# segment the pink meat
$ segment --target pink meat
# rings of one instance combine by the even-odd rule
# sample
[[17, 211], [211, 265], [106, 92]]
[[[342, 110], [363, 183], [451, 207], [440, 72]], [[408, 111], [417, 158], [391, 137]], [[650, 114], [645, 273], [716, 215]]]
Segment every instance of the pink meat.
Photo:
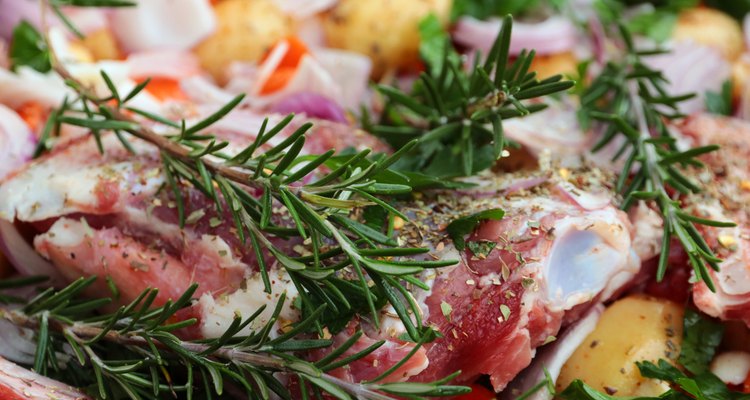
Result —
[[437, 327], [444, 337], [427, 346], [428, 367], [415, 378], [420, 381], [434, 380], [458, 370], [462, 372], [458, 382], [470, 382], [482, 375], [488, 375], [495, 390], [499, 391], [532, 361], [536, 349], [557, 333], [567, 320], [573, 320], [597, 301], [609, 298], [636, 274], [639, 268], [639, 260], [631, 251], [631, 228], [626, 216], [608, 202], [595, 201], [596, 197], [581, 191], [571, 191], [566, 184], [545, 184], [547, 192], [498, 200], [496, 204], [506, 210], [506, 216], [501, 221], [486, 221], [468, 238], [469, 242], [488, 241], [496, 244], [490, 254], [477, 256], [468, 247], [461, 255], [462, 263], [440, 274], [425, 302], [430, 325]]
[[[183, 257], [185, 262], [156, 249], [151, 248], [122, 234], [118, 228], [96, 229], [88, 228], [84, 222], [62, 218], [55, 222], [49, 231], [35, 238], [35, 248], [46, 258], [52, 261], [63, 275], [71, 281], [83, 276], [109, 277], [117, 286], [120, 294], [120, 301], [127, 303], [133, 300], [146, 288], [158, 288], [159, 292], [154, 305], [160, 305], [171, 299], [177, 299], [188, 287], [199, 279], [198, 295], [206, 291], [218, 294], [235, 288], [244, 274], [243, 269], [231, 268], [223, 268], [209, 261], [191, 259], [192, 254], [187, 254]], [[108, 289], [105, 279], [100, 279], [95, 283], [94, 290], [99, 293], [107, 293]], [[219, 255], [207, 254], [202, 257], [208, 258]]]
[[88, 400], [91, 398], [79, 390], [62, 383], [45, 377], [30, 371], [0, 357], [0, 398], [4, 400], [52, 399], [63, 400]]
[[703, 312], [718, 318], [743, 320], [750, 327], [750, 123], [740, 119], [703, 114], [697, 114], [686, 119], [679, 129], [696, 145], [720, 144], [720, 150], [702, 157], [710, 172], [700, 181], [707, 186], [704, 195], [692, 204], [699, 215], [719, 220], [730, 220], [737, 223], [737, 228], [708, 228], [704, 229], [709, 244], [724, 261], [720, 263], [720, 271], [710, 273], [716, 286], [716, 292], [711, 292], [704, 282], [696, 283], [693, 288], [693, 300]]
[[[346, 366], [331, 371], [330, 374], [350, 382], [360, 382], [374, 379], [405, 358], [413, 349], [416, 344], [397, 339], [391, 338], [385, 340], [384, 344], [368, 355]], [[421, 348], [405, 363], [379, 382], [383, 383], [405, 381], [419, 371], [423, 370], [428, 362], [425, 349]], [[364, 333], [357, 342], [348, 350], [341, 355], [339, 359], [352, 355], [365, 349], [379, 341]], [[357, 323], [353, 322], [344, 330], [333, 337], [334, 343], [331, 348], [337, 348], [354, 334]], [[320, 359], [330, 352], [329, 348], [312, 355], [312, 359]]]

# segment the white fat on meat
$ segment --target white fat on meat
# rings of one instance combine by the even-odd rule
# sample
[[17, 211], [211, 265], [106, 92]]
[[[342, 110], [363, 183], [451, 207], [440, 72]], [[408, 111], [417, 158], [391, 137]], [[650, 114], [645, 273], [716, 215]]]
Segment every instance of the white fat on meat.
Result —
[[258, 273], [244, 281], [243, 287], [232, 293], [215, 297], [209, 294], [205, 294], [199, 298], [198, 304], [202, 317], [200, 331], [205, 338], [220, 337], [231, 324], [236, 316], [248, 318], [261, 307], [266, 307], [255, 320], [239, 332], [245, 335], [260, 329], [270, 321], [276, 304], [282, 292], [286, 294], [286, 300], [276, 321], [273, 321], [274, 327], [270, 332], [271, 337], [277, 337], [279, 331], [299, 319], [299, 311], [292, 305], [298, 294], [296, 288], [290, 278], [283, 269], [269, 271], [271, 281], [272, 293], [270, 294], [265, 292], [263, 280]]
[[243, 263], [239, 258], [235, 256], [228, 243], [223, 239], [216, 235], [202, 234], [199, 240], [191, 242], [189, 251], [192, 251], [208, 259], [208, 264], [217, 266], [223, 269], [231, 269], [244, 270], [248, 268], [247, 264]]
[[629, 215], [636, 234], [633, 240], [633, 249], [641, 260], [648, 260], [660, 254], [663, 235], [663, 221], [661, 215], [644, 201], [639, 201], [635, 207], [631, 210]]
[[[89, 151], [82, 153], [77, 152], [81, 145], [75, 145], [63, 151], [72, 152], [70, 157], [51, 157], [26, 168], [0, 186], [0, 218], [12, 221], [16, 218], [25, 221], [38, 221], [75, 212], [96, 212], [99, 207], [105, 206], [97, 195], [102, 185], [117, 185], [119, 189], [117, 203], [122, 196], [149, 195], [154, 194], [162, 184], [164, 179], [158, 168], [152, 168], [147, 171], [137, 171], [141, 166], [135, 161], [99, 164], [91, 160], [84, 159]], [[104, 138], [106, 148], [115, 148], [120, 145], [111, 142], [118, 140], [111, 136]], [[110, 213], [117, 204], [108, 204], [101, 212]], [[86, 142], [83, 146], [90, 147], [92, 143]]]

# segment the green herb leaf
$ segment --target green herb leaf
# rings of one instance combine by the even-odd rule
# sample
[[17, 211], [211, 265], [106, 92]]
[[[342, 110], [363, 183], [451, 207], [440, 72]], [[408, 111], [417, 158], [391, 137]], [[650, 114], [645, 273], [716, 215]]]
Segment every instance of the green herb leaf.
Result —
[[497, 244], [496, 242], [485, 240], [481, 240], [477, 241], [473, 241], [466, 243], [466, 245], [472, 253], [475, 256], [481, 259], [486, 258], [496, 246]]
[[733, 109], [732, 104], [732, 83], [729, 79], [722, 84], [721, 93], [710, 91], [705, 92], [705, 104], [708, 111], [715, 114], [728, 116], [732, 114]]
[[454, 20], [461, 16], [471, 16], [480, 19], [486, 19], [495, 16], [503, 16], [509, 14], [516, 16], [533, 9], [539, 6], [542, 1], [538, 0], [505, 0], [501, 1], [495, 0], [454, 0], [452, 12], [452, 19]]
[[448, 303], [444, 301], [442, 301], [440, 305], [441, 311], [446, 320], [450, 322], [451, 320], [452, 306]]
[[47, 72], [51, 70], [51, 58], [49, 50], [42, 35], [27, 21], [23, 21], [14, 28], [10, 46], [10, 58], [12, 67], [14, 70], [21, 66], [28, 66], [40, 72]]
[[684, 318], [683, 339], [679, 359], [679, 363], [692, 373], [697, 374], [705, 372], [710, 362], [713, 358], [717, 347], [721, 342], [724, 332], [724, 326], [707, 318], [705, 318], [693, 310], [687, 309]]
[[481, 221], [488, 220], [499, 220], [503, 218], [505, 214], [504, 210], [497, 208], [487, 210], [467, 216], [459, 218], [451, 222], [447, 227], [447, 231], [452, 240], [459, 251], [463, 251], [466, 246], [465, 236], [473, 232]]

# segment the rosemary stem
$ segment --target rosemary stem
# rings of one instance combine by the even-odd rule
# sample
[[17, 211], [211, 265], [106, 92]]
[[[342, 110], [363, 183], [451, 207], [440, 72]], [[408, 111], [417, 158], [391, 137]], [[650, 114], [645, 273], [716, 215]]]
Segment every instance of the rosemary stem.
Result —
[[[178, 143], [140, 124], [134, 119], [117, 108], [109, 106], [108, 102], [92, 93], [91, 89], [78, 80], [63, 66], [58, 62], [53, 62], [53, 69], [66, 81], [75, 83], [80, 89], [81, 101], [89, 101], [104, 109], [117, 120], [132, 123], [139, 128], [126, 131], [132, 135], [154, 145], [176, 159], [186, 164], [195, 165], [195, 160], [189, 155], [190, 149], [186, 148]], [[255, 188], [263, 187], [253, 177], [253, 173], [246, 172], [230, 167], [209, 159], [201, 159], [207, 170], [237, 183]]]
[[[236, 363], [245, 363], [282, 372], [299, 372], [291, 370], [286, 360], [274, 356], [232, 347], [221, 347], [211, 352], [211, 356], [223, 360]], [[92, 362], [101, 363], [97, 355], [86, 345], [86, 341], [98, 336], [102, 332], [102, 328], [77, 322], [70, 324], [55, 318], [50, 318], [49, 323], [50, 330], [67, 334], [75, 339], [86, 351]], [[365, 384], [349, 382], [321, 371], [314, 377], [323, 379], [341, 388], [358, 399], [375, 400], [393, 400], [394, 398], [369, 388]], [[6, 307], [0, 306], [0, 317], [16, 326], [34, 330], [39, 328], [39, 320], [20, 311]], [[148, 343], [137, 331], [124, 335], [119, 333], [115, 330], [111, 330], [104, 335], [103, 340], [125, 346], [146, 347]], [[200, 354], [210, 349], [210, 345], [179, 340], [179, 346], [192, 353]], [[153, 343], [162, 348], [168, 347], [156, 338], [152, 338]]]

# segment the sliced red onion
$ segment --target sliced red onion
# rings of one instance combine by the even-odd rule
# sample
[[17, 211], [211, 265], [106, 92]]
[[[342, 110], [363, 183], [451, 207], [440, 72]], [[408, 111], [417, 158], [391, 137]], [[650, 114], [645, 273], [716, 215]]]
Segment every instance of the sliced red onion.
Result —
[[682, 41], [674, 44], [672, 51], [666, 54], [644, 58], [644, 61], [651, 67], [662, 71], [669, 82], [666, 90], [673, 95], [679, 95], [687, 93], [696, 93], [696, 97], [680, 103], [680, 111], [687, 114], [699, 111], [704, 109], [704, 99], [706, 91], [712, 91], [719, 92], [724, 81], [731, 77], [731, 64], [723, 58], [720, 52], [716, 49], [689, 41]]
[[30, 159], [34, 151], [36, 142], [34, 135], [24, 121], [12, 110], [0, 104], [0, 161], [0, 181], [13, 171], [21, 166]]
[[126, 64], [129, 69], [128, 75], [133, 78], [158, 77], [179, 80], [199, 74], [201, 70], [199, 62], [195, 55], [188, 52], [176, 50], [163, 50], [159, 51], [149, 51], [134, 53], [128, 56]]
[[[537, 54], [554, 54], [572, 50], [576, 43], [576, 29], [572, 22], [565, 18], [555, 15], [540, 23], [514, 23], [510, 49], [510, 55], [517, 55], [524, 49], [535, 50]], [[487, 54], [499, 32], [501, 27], [501, 21], [497, 19], [483, 21], [470, 17], [461, 17], [457, 22], [453, 37], [456, 42], [471, 49], [479, 50]]]
[[338, 101], [344, 108], [349, 108], [356, 109], [363, 101], [366, 94], [370, 75], [372, 68], [372, 62], [370, 58], [366, 56], [352, 52], [334, 49], [316, 49], [313, 53], [315, 57], [339, 88], [341, 92], [340, 98], [332, 97], [331, 98]]
[[329, 120], [334, 122], [347, 123], [345, 112], [340, 106], [328, 98], [318, 94], [310, 92], [302, 92], [300, 93], [295, 93], [285, 98], [272, 106], [271, 111], [282, 114], [295, 113], [303, 113], [310, 117]]
[[749, 13], [747, 14], [746, 14], [743, 20], [743, 30], [745, 42], [745, 46], [747, 50], [750, 50], [750, 13]]
[[5, 220], [0, 220], [0, 249], [4, 255], [15, 268], [20, 273], [24, 275], [37, 275], [48, 276], [52, 285], [58, 286], [63, 285], [65, 281], [62, 276], [51, 263], [41, 257], [25, 239], [18, 230], [12, 223]]
[[34, 101], [49, 107], [56, 107], [60, 105], [67, 94], [71, 93], [71, 91], [58, 75], [50, 74], [42, 74], [28, 67], [21, 67], [14, 73], [0, 68], [0, 103], [12, 107], [17, 107], [29, 101]]
[[5, 320], [0, 320], [0, 356], [19, 363], [28, 365], [33, 364], [36, 345], [33, 332], [27, 329], [19, 327]]
[[10, 40], [13, 30], [17, 24], [24, 20], [36, 27], [40, 27], [42, 22], [41, 13], [42, 8], [40, 0], [0, 0], [0, 38]]
[[114, 10], [111, 21], [113, 30], [120, 43], [129, 51], [140, 51], [160, 49], [185, 50], [189, 49], [215, 30], [216, 26], [216, 19], [209, 0], [141, 0], [136, 7], [125, 7]]
[[180, 80], [180, 88], [190, 99], [199, 104], [218, 104], [223, 105], [229, 103], [235, 96], [229, 92], [217, 86], [206, 78], [202, 76], [193, 76]]
[[250, 94], [247, 101], [255, 107], [263, 108], [276, 103], [293, 94], [306, 92], [315, 93], [329, 99], [345, 108], [349, 107], [354, 108], [361, 104], [366, 93], [371, 67], [371, 62], [367, 57], [346, 51], [325, 49], [316, 49], [309, 55], [303, 56], [293, 75], [282, 89], [269, 94], [260, 94], [261, 90], [264, 86], [266, 81], [276, 68], [286, 52], [286, 45], [282, 43], [273, 49], [264, 62], [256, 68], [230, 68], [234, 71], [226, 89], [233, 91], [244, 91]]

